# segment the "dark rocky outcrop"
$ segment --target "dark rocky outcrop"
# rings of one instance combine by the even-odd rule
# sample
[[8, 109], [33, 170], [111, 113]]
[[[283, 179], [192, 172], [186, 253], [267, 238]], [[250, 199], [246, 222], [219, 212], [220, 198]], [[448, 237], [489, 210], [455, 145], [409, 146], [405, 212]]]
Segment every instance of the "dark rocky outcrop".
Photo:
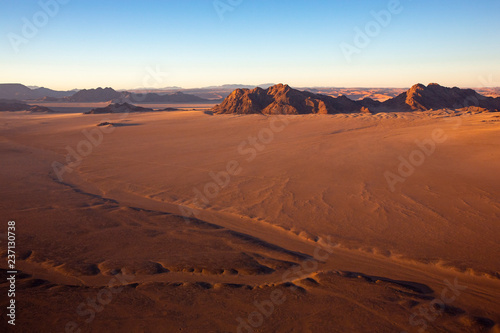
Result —
[[16, 100], [4, 99], [0, 99], [0, 111], [20, 111], [27, 110], [31, 107], [29, 105], [23, 102]]
[[49, 108], [44, 106], [34, 105], [30, 107], [29, 111], [33, 112], [42, 113], [50, 113], [54, 112], [53, 110]]
[[44, 112], [48, 113], [51, 112], [55, 112], [47, 107], [35, 105], [30, 105], [23, 102], [17, 100], [1, 99], [0, 100], [0, 111], [23, 111], [40, 112]]
[[118, 113], [141, 112], [153, 112], [154, 110], [149, 108], [145, 108], [137, 106], [127, 103], [114, 103], [116, 104], [111, 104], [106, 107], [93, 109], [85, 113], [86, 114], [93, 114], [114, 113]]

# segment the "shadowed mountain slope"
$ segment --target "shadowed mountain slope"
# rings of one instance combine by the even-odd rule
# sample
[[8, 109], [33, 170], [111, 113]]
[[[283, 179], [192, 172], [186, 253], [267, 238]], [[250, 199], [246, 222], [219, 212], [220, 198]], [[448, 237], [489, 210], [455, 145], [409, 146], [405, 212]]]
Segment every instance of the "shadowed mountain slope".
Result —
[[270, 114], [329, 114], [347, 112], [361, 112], [363, 107], [362, 103], [353, 101], [344, 96], [336, 98], [324, 95], [294, 89], [287, 85], [280, 84], [264, 89], [258, 87], [251, 90], [247, 89], [237, 89], [226, 98], [221, 104], [216, 106], [212, 109], [214, 113], [223, 114], [251, 114], [255, 113]]
[[471, 89], [449, 88], [430, 83], [427, 87], [421, 84], [415, 85], [407, 91], [394, 98], [388, 100], [382, 103], [369, 98], [358, 101], [354, 101], [344, 96], [334, 97], [293, 89], [287, 85], [279, 84], [266, 89], [256, 88], [251, 90], [247, 89], [236, 89], [220, 104], [215, 106], [212, 111], [217, 114], [253, 114], [257, 113], [268, 114], [326, 114], [364, 112], [397, 111], [423, 111], [441, 109], [459, 109], [473, 106], [490, 111], [500, 110], [500, 98], [485, 97]]
[[473, 106], [483, 108], [489, 110], [496, 110], [500, 109], [500, 98], [486, 97], [471, 89], [461, 89], [456, 87], [448, 88], [435, 83], [432, 83], [427, 86], [420, 84], [415, 85], [407, 91], [394, 98], [382, 103], [383, 107], [404, 111], [417, 110], [421, 111], [441, 109], [459, 109]]

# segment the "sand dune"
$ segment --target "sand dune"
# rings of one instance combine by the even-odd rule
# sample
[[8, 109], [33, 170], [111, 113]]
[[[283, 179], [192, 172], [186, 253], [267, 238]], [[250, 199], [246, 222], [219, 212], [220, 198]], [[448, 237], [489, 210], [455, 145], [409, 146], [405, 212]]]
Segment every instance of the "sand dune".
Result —
[[[92, 115], [70, 114], [1, 114], [0, 143], [3, 160], [1, 214], [18, 223], [19, 255], [19, 329], [26, 331], [118, 331], [171, 332], [182, 330], [192, 332], [382, 332], [499, 331], [499, 266], [496, 254], [500, 252], [500, 180], [497, 175], [500, 132], [498, 113], [431, 112], [289, 116], [284, 118], [226, 115], [213, 116], [199, 112]], [[103, 121], [134, 126], [97, 127]], [[71, 152], [85, 151], [77, 165]], [[54, 160], [69, 168], [65, 172], [53, 167]], [[416, 161], [419, 166], [400, 167], [404, 161]], [[94, 308], [86, 303], [90, 298], [99, 301]], [[5, 293], [8, 285], [2, 282], [0, 292]]]

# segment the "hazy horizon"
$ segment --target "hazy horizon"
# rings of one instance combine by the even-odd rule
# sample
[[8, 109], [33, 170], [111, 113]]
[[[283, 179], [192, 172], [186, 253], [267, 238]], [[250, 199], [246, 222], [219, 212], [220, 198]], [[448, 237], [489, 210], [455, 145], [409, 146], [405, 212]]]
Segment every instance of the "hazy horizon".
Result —
[[[59, 91], [73, 91], [110, 88], [116, 91], [138, 91], [142, 90], [159, 91], [165, 91], [169, 90], [173, 91], [188, 90], [195, 90], [204, 89], [208, 90], [212, 89], [223, 88], [229, 89], [233, 86], [250, 87], [267, 87], [268, 85], [287, 84], [286, 82], [279, 82], [271, 84], [270, 83], [264, 84], [250, 84], [238, 83], [193, 87], [166, 86], [164, 87], [148, 87], [118, 88], [100, 85], [81, 88], [61, 89], [55, 89], [51, 87], [32, 84], [27, 84], [20, 82], [0, 82], [0, 85], [15, 84], [21, 84], [33, 90], [35, 89], [44, 88]], [[441, 84], [438, 82], [416, 82], [408, 86], [328, 86], [298, 86], [288, 85], [295, 89], [363, 89], [408, 89], [417, 84], [422, 84], [426, 86], [433, 83]], [[463, 89], [473, 89], [496, 88], [500, 88], [500, 84], [493, 86], [481, 86], [480, 84], [477, 86], [461, 86], [451, 85], [447, 87], [457, 87]]]

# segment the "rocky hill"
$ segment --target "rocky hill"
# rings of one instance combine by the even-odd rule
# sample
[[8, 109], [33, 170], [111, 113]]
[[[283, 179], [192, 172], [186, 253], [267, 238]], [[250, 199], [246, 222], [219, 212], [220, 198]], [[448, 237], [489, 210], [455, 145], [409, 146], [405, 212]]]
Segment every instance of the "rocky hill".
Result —
[[119, 113], [140, 112], [153, 112], [154, 110], [149, 108], [145, 108], [137, 106], [127, 103], [115, 103], [102, 108], [96, 108], [89, 111], [84, 114], [91, 114], [114, 113]]
[[470, 89], [451, 88], [443, 87], [437, 84], [429, 84], [427, 87], [421, 84], [415, 85], [407, 91], [384, 102], [381, 102], [368, 98], [356, 102], [344, 96], [334, 97], [293, 89], [287, 85], [279, 84], [265, 89], [257, 88], [251, 89], [236, 89], [220, 104], [215, 106], [212, 110], [215, 114], [253, 114], [257, 113], [268, 114], [326, 114], [364, 112], [415, 111], [417, 110], [424, 111], [442, 109], [459, 109], [471, 107], [476, 107], [483, 110], [493, 111], [500, 110], [500, 98], [485, 97]]
[[62, 100], [69, 102], [77, 102], [81, 103], [90, 102], [105, 102], [120, 98], [122, 94], [109, 87], [105, 88], [100, 87], [96, 89], [84, 89], [77, 92], [71, 96], [65, 98]]
[[17, 100], [5, 99], [0, 99], [0, 111], [20, 111], [43, 112], [55, 112], [47, 107], [35, 105], [30, 105], [23, 102]]
[[258, 87], [251, 90], [247, 89], [237, 89], [226, 98], [223, 102], [212, 109], [213, 112], [219, 114], [251, 114], [255, 113], [270, 114], [327, 114], [345, 112], [367, 112], [364, 103], [353, 101], [344, 96], [336, 98], [324, 95], [294, 89], [287, 85], [279, 84], [274, 86], [264, 89]]
[[382, 103], [383, 107], [390, 109], [405, 111], [419, 110], [420, 111], [444, 109], [457, 109], [466, 108], [471, 106], [493, 111], [500, 109], [500, 98], [486, 97], [471, 89], [461, 89], [456, 87], [448, 88], [435, 83], [432, 83], [427, 86], [420, 84], [415, 85], [407, 91], [394, 98]]

